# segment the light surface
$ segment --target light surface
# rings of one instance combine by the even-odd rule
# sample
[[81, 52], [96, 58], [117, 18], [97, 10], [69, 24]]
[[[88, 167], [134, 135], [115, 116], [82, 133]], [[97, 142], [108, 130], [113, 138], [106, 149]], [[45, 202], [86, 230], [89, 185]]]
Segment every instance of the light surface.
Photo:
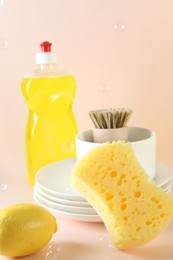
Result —
[[[0, 118], [1, 122], [0, 133], [0, 153], [1, 163], [7, 170], [15, 167], [21, 175], [25, 174], [24, 135], [28, 111], [20, 90], [20, 82], [28, 71], [35, 69], [35, 53], [40, 51], [39, 43], [45, 40], [53, 42], [52, 50], [57, 53], [59, 64], [64, 68], [73, 73], [77, 82], [77, 90], [74, 105], [74, 111], [80, 131], [93, 128], [93, 125], [88, 115], [88, 110], [113, 107], [129, 107], [133, 109], [133, 113], [128, 125], [150, 128], [157, 133], [157, 159], [167, 163], [173, 166], [173, 115], [172, 111], [173, 83], [173, 38], [172, 34], [173, 26], [173, 0], [166, 0], [139, 0], [95, 0], [91, 1], [77, 0], [72, 1], [68, 0], [14, 0], [5, 0], [3, 5], [0, 9], [0, 22], [1, 26], [0, 37], [7, 40], [8, 44], [7, 48], [0, 50]], [[124, 24], [124, 29], [120, 32], [115, 31], [115, 24], [119, 27]]]
[[[119, 251], [113, 248], [107, 232], [103, 224], [101, 223], [88, 223], [80, 221], [75, 221], [65, 217], [55, 214], [59, 228], [59, 229], [51, 241], [50, 245], [54, 247], [54, 252], [60, 255], [54, 259], [61, 260], [65, 260], [69, 259], [74, 260], [107, 260], [105, 259], [113, 260], [117, 259], [124, 260], [139, 260], [144, 259], [151, 260], [155, 259], [160, 260], [169, 260], [173, 259], [173, 250], [172, 246], [173, 232], [173, 220], [169, 225], [167, 229], [156, 239], [144, 246], [132, 250], [128, 250], [124, 252]], [[13, 204], [19, 202], [30, 202], [34, 204], [32, 188], [28, 186], [24, 177], [20, 179], [20, 186], [17, 177], [17, 172], [10, 173], [2, 169], [8, 185], [8, 189], [4, 192], [0, 193], [1, 199], [1, 207]], [[47, 260], [45, 257], [49, 250], [49, 246], [48, 246], [38, 253], [31, 256], [19, 258], [22, 260]], [[0, 260], [10, 260], [10, 258], [0, 256]]]
[[[74, 111], [80, 131], [92, 128], [92, 123], [89, 118], [88, 111], [92, 109], [115, 107], [132, 107], [133, 113], [129, 125], [144, 127], [155, 130], [157, 137], [157, 159], [173, 167], [173, 115], [172, 111], [173, 87], [173, 1], [169, 0], [108, 0], [86, 0], [50, 0], [5, 0], [0, 10], [0, 38], [4, 40], [0, 51], [0, 178], [7, 187], [5, 191], [0, 193], [0, 208], [18, 202], [34, 202], [32, 196], [32, 190], [28, 185], [26, 179], [24, 141], [26, 122], [28, 111], [20, 90], [20, 83], [26, 73], [35, 68], [35, 53], [40, 51], [38, 44], [46, 39], [53, 43], [53, 50], [57, 53], [60, 65], [73, 73], [77, 81], [77, 91], [74, 104]], [[108, 260], [141, 260], [146, 259], [169, 260], [173, 259], [173, 221], [161, 236], [149, 244], [145, 246], [129, 252], [122, 253], [109, 247], [108, 236], [103, 224], [90, 224], [73, 221], [57, 216], [59, 230], [52, 240], [57, 245], [62, 244], [62, 255], [57, 260], [73, 259], [78, 260]], [[40, 254], [21, 259], [34, 259], [41, 260], [45, 259], [46, 249], [39, 253]], [[9, 259], [0, 257], [1, 260]], [[8, 43], [6, 48], [4, 43]]]

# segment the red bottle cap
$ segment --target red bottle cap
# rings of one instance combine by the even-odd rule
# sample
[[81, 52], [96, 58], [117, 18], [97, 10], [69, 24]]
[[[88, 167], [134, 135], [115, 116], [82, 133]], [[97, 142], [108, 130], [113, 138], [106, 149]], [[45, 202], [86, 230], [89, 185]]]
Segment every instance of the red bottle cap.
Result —
[[44, 41], [46, 42], [42, 42], [40, 45], [41, 47], [41, 51], [44, 52], [51, 52], [51, 45], [53, 44], [47, 41]]
[[36, 64], [56, 64], [57, 62], [57, 57], [56, 53], [52, 52], [51, 51], [51, 45], [53, 44], [47, 41], [40, 43], [41, 48], [41, 52], [36, 53]]

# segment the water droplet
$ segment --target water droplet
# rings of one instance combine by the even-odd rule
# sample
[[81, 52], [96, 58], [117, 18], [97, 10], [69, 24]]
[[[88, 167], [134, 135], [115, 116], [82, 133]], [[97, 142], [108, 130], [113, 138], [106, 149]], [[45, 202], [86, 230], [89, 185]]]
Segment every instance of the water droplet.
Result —
[[100, 86], [100, 90], [103, 92], [108, 92], [110, 90], [110, 86], [104, 83], [101, 85]]
[[74, 141], [68, 140], [64, 141], [64, 143], [62, 145], [63, 150], [66, 152], [72, 152], [74, 150], [75, 146], [73, 142]]
[[62, 246], [61, 244], [51, 243], [48, 247], [48, 248], [45, 255], [45, 259], [48, 260], [54, 260], [58, 259], [58, 255], [59, 257], [61, 250], [62, 252]]
[[7, 184], [3, 183], [5, 182], [0, 181], [0, 190], [1, 192], [5, 192], [7, 189]]
[[121, 21], [117, 21], [114, 26], [115, 31], [118, 33], [120, 33], [124, 31], [125, 29], [125, 24]]
[[6, 49], [8, 45], [8, 43], [7, 39], [0, 37], [0, 49]]
[[4, 4], [4, 0], [0, 0], [0, 6], [1, 8]]

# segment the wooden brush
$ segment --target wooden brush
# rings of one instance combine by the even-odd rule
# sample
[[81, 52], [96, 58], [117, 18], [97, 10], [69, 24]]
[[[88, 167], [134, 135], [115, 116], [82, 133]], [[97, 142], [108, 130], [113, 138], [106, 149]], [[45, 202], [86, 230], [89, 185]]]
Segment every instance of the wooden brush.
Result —
[[132, 110], [128, 108], [112, 108], [108, 109], [102, 109], [89, 111], [89, 115], [93, 123], [94, 123], [95, 129], [93, 129], [93, 138], [94, 142], [102, 143], [102, 142], [122, 140], [127, 140], [127, 123], [132, 113]]
[[94, 124], [95, 127], [101, 129], [109, 129], [116, 128], [125, 127], [132, 113], [132, 110], [128, 108], [117, 108], [113, 109], [112, 108], [108, 109], [101, 109], [97, 110], [89, 111], [89, 115]]

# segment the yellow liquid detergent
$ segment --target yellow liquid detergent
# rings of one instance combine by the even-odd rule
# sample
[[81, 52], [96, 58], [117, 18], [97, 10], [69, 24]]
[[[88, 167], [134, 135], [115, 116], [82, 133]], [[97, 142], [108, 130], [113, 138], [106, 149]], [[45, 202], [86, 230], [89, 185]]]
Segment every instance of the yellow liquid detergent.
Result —
[[74, 116], [72, 110], [72, 104], [74, 97], [76, 88], [75, 85], [75, 80], [72, 75], [67, 76], [44, 78], [25, 78], [22, 82], [22, 91], [23, 93], [29, 108], [29, 116], [26, 131], [26, 144], [27, 166], [27, 176], [29, 183], [33, 186], [34, 184], [36, 172], [41, 168], [46, 165], [53, 162], [76, 156], [75, 143], [75, 137], [77, 132], [77, 128]]

